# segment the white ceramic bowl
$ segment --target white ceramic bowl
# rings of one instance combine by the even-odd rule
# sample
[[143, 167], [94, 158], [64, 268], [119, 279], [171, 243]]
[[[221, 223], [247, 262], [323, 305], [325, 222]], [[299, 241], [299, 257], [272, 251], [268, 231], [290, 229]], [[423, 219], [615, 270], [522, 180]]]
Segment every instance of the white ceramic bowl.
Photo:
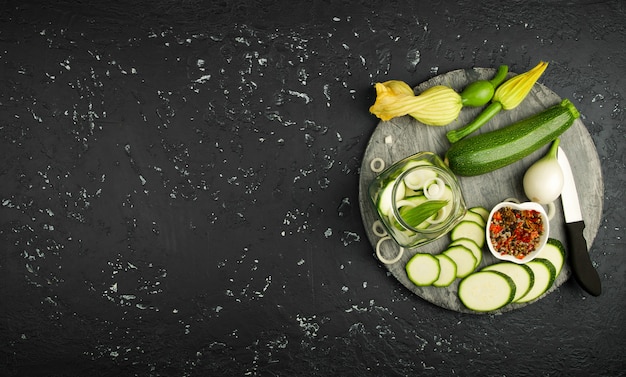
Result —
[[[547, 242], [549, 235], [549, 219], [543, 206], [538, 203], [534, 202], [515, 203], [511, 202], [501, 202], [492, 209], [489, 215], [485, 231], [486, 241], [489, 249], [494, 257], [501, 260], [513, 262], [519, 264], [523, 264], [532, 260], [538, 256]], [[493, 215], [504, 207], [509, 207], [518, 210], [533, 210], [539, 212], [543, 225], [543, 231], [539, 237], [539, 242], [535, 250], [520, 259], [516, 256], [510, 254], [502, 253], [503, 250], [496, 250], [496, 247], [492, 244], [491, 235], [491, 227], [493, 219]]]

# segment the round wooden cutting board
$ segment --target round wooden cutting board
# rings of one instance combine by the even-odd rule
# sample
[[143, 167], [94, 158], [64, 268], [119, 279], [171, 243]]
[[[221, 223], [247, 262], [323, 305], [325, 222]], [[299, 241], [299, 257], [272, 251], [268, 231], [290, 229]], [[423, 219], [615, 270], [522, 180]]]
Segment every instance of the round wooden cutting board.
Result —
[[[377, 174], [370, 169], [371, 160], [378, 157], [385, 161], [387, 168], [395, 162], [420, 151], [431, 151], [443, 157], [450, 144], [444, 134], [449, 130], [458, 128], [467, 123], [480, 112], [481, 108], [464, 108], [456, 121], [444, 127], [427, 126], [408, 116], [401, 117], [379, 123], [369, 141], [361, 165], [359, 188], [359, 198], [362, 217], [369, 240], [374, 248], [380, 239], [371, 228], [378, 218], [374, 207], [368, 195], [368, 186]], [[560, 145], [569, 157], [577, 187], [586, 226], [584, 235], [590, 248], [597, 233], [601, 218], [603, 201], [603, 186], [601, 169], [598, 155], [590, 135], [581, 120], [577, 119], [570, 129], [560, 136]], [[508, 198], [516, 198], [527, 202], [522, 185], [523, 176], [528, 167], [547, 152], [549, 144], [531, 155], [511, 165], [487, 174], [473, 177], [458, 177], [467, 207], [483, 206], [489, 210], [499, 202]], [[462, 305], [457, 294], [459, 279], [447, 288], [419, 287], [410, 282], [405, 271], [406, 262], [416, 253], [441, 253], [450, 241], [448, 234], [434, 242], [414, 249], [406, 250], [399, 261], [385, 266], [395, 278], [416, 295], [440, 307], [460, 312], [475, 313]], [[516, 109], [501, 112], [477, 132], [480, 133], [502, 127], [535, 114], [562, 101], [559, 96], [541, 84], [536, 84], [530, 94]], [[448, 85], [459, 92], [468, 84], [479, 79], [492, 79], [496, 69], [484, 68], [476, 68], [452, 71], [435, 77], [415, 87], [416, 94], [434, 85]], [[558, 239], [567, 247], [561, 201], [557, 198], [555, 216], [550, 222], [550, 237]], [[564, 283], [572, 273], [567, 261], [550, 290], [536, 300], [541, 299]], [[380, 245], [385, 247], [384, 252], [391, 255], [399, 252], [399, 246], [390, 240]], [[478, 269], [497, 261], [484, 247], [483, 260]], [[510, 304], [492, 313], [505, 312], [523, 307], [531, 303]]]

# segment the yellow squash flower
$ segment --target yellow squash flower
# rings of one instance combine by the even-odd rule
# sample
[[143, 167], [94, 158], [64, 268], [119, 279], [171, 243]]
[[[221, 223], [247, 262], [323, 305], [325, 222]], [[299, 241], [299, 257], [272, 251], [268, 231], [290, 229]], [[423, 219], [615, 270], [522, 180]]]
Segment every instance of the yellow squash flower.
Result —
[[527, 72], [513, 77], [505, 82], [496, 89], [493, 99], [493, 102], [499, 102], [504, 110], [509, 110], [515, 108], [523, 101], [539, 78], [547, 68], [548, 64], [549, 63], [541, 61], [537, 66]]
[[449, 87], [443, 86], [435, 86], [428, 89], [416, 96], [409, 85], [401, 81], [396, 80], [392, 80], [382, 83], [376, 83], [375, 87], [377, 95], [375, 103], [370, 108], [370, 112], [382, 120], [386, 121], [399, 116], [409, 115], [421, 122], [428, 125], [439, 126], [447, 125], [457, 118], [462, 108], [462, 100], [459, 94]]
[[452, 122], [457, 119], [463, 106], [461, 96], [451, 88], [446, 86], [438, 85], [425, 90], [416, 97], [419, 103], [419, 109], [417, 103], [415, 110], [408, 114], [425, 125], [438, 126], [444, 126]]
[[393, 80], [382, 83], [375, 83], [376, 95], [376, 102], [369, 108], [370, 112], [385, 122], [393, 118], [406, 115], [411, 110], [415, 96], [413, 90], [404, 82], [396, 80]]

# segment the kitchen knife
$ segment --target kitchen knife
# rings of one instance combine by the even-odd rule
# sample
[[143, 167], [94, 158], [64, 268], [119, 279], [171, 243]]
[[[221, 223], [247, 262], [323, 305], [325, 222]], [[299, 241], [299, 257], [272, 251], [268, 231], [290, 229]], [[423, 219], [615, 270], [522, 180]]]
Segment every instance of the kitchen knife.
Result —
[[593, 296], [599, 296], [601, 293], [601, 282], [598, 274], [591, 262], [583, 232], [585, 226], [582, 215], [579, 200], [573, 175], [570, 164], [564, 151], [559, 146], [557, 159], [563, 173], [564, 180], [564, 184], [561, 196], [563, 207], [569, 252], [569, 258], [573, 273], [580, 286]]

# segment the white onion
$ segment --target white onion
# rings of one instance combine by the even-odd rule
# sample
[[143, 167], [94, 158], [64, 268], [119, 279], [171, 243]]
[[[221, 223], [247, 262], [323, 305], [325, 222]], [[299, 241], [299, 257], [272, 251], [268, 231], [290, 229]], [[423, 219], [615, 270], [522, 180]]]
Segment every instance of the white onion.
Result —
[[392, 240], [390, 236], [386, 236], [379, 239], [376, 245], [376, 255], [380, 261], [384, 263], [385, 264], [392, 264], [400, 260], [403, 255], [404, 251], [404, 247], [400, 247], [397, 253], [394, 257], [389, 259], [385, 257], [382, 255], [381, 246], [382, 243], [388, 240]]
[[441, 178], [435, 177], [437, 178], [432, 178], [428, 180], [428, 181], [424, 183], [424, 194], [427, 198], [432, 200], [441, 198], [445, 192], [445, 182]]
[[560, 196], [564, 183], [563, 173], [557, 159], [557, 154], [559, 139], [556, 139], [547, 154], [528, 168], [523, 179], [523, 185], [526, 196], [532, 201], [542, 204], [548, 204], [552, 202]]

